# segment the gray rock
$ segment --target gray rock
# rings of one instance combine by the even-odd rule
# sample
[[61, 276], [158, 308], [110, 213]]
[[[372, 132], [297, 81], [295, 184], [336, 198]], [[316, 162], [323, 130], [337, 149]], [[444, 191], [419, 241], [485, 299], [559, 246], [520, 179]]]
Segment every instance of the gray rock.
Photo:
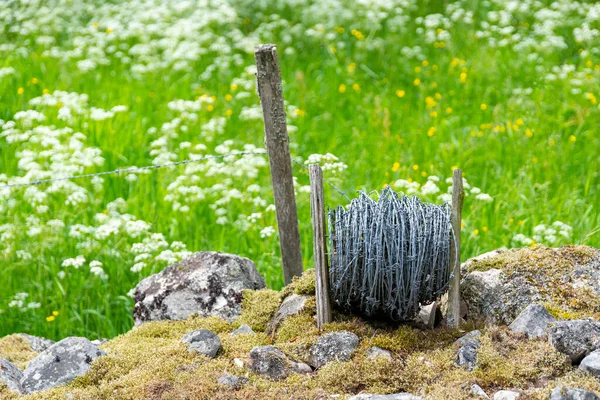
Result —
[[456, 346], [462, 346], [468, 342], [472, 341], [473, 340], [479, 340], [481, 333], [479, 330], [474, 330], [469, 332], [460, 338], [455, 341], [454, 344]]
[[20, 381], [22, 380], [23, 374], [17, 366], [5, 359], [0, 358], [0, 383], [3, 383], [12, 391], [19, 394], [23, 393], [23, 389]]
[[56, 343], [41, 353], [35, 358], [29, 362], [23, 374], [23, 378], [21, 384], [25, 393], [30, 393], [51, 388], [61, 384], [69, 382], [75, 378], [84, 374], [88, 371], [92, 362], [105, 353], [87, 339], [80, 337], [68, 337]]
[[91, 341], [92, 343], [98, 346], [105, 343], [109, 341], [108, 339], [104, 338], [100, 338]]
[[[546, 263], [537, 272], [525, 269], [521, 271], [513, 269], [509, 275], [502, 272], [502, 258], [511, 259], [511, 253], [516, 254], [522, 250], [518, 249], [494, 251], [468, 260], [460, 267], [463, 272], [461, 284], [461, 297], [467, 304], [468, 320], [480, 320], [493, 325], [509, 324], [516, 318], [518, 314], [530, 304], [550, 301], [557, 302], [552, 290], [546, 290], [557, 282], [568, 292], [578, 292], [582, 289], [587, 289], [596, 295], [600, 297], [600, 250], [595, 253], [585, 264], [581, 264], [574, 258], [572, 249], [566, 247], [557, 249], [541, 248], [536, 254], [542, 257], [541, 262]], [[488, 258], [488, 265], [497, 265], [497, 269], [490, 269], [486, 271], [477, 271], [476, 262]], [[572, 268], [566, 268], [562, 266], [565, 262], [573, 264]], [[559, 303], [567, 303], [567, 298], [559, 299]], [[592, 253], [595, 249], [588, 248]], [[494, 262], [494, 256], [498, 262]]]
[[284, 319], [288, 317], [296, 314], [303, 310], [306, 300], [310, 297], [296, 294], [293, 294], [286, 297], [283, 301], [279, 307], [277, 311], [267, 326], [265, 333], [269, 335], [275, 332], [278, 326]]
[[239, 328], [230, 333], [232, 336], [244, 334], [252, 334], [256, 333], [252, 330], [252, 328], [246, 324], [242, 324]]
[[55, 341], [41, 337], [39, 337], [23, 333], [16, 334], [29, 342], [32, 351], [39, 353], [44, 351], [55, 343]]
[[367, 354], [369, 359], [374, 359], [378, 357], [383, 357], [389, 360], [390, 360], [392, 359], [392, 355], [390, 351], [380, 348], [376, 346], [375, 346], [368, 348], [366, 352]]
[[515, 400], [519, 398], [520, 397], [520, 393], [518, 392], [506, 390], [502, 390], [497, 392], [494, 394], [493, 400]]
[[473, 384], [471, 388], [471, 393], [476, 396], [480, 398], [489, 399], [489, 397], [485, 392], [479, 385], [475, 384]]
[[592, 392], [587, 390], [570, 388], [561, 386], [557, 386], [551, 393], [549, 400], [600, 400], [599, 396]]
[[469, 371], [473, 370], [477, 364], [477, 352], [481, 344], [480, 340], [481, 332], [477, 329], [466, 334], [454, 342], [455, 346], [459, 347], [456, 357], [455, 362], [458, 366], [465, 367]]
[[600, 349], [600, 323], [592, 320], [572, 320], [570, 321], [560, 321], [553, 324], [550, 329], [548, 334], [549, 342], [556, 350], [569, 356], [573, 364], [577, 364], [586, 356], [596, 350]]
[[313, 371], [308, 365], [301, 363], [297, 363], [291, 360], [280, 350], [272, 346], [268, 345], [266, 346], [256, 346], [250, 351], [248, 363], [251, 370], [256, 373], [263, 375], [274, 380], [286, 379], [291, 373], [308, 373]]
[[384, 395], [378, 394], [358, 394], [347, 399], [349, 400], [422, 400], [422, 398], [413, 395], [408, 393], [397, 393], [395, 394], [388, 394]]
[[353, 333], [345, 331], [327, 333], [320, 337], [315, 345], [311, 346], [309, 357], [308, 364], [315, 368], [319, 368], [331, 361], [348, 361], [359, 343], [359, 337]]
[[475, 271], [467, 274], [461, 283], [461, 296], [467, 304], [468, 319], [481, 320], [493, 325], [510, 324], [522, 310], [532, 303], [540, 302], [542, 298], [537, 289], [520, 275], [509, 278], [501, 271], [497, 269], [491, 269], [486, 271]]
[[589, 373], [596, 378], [600, 379], [600, 350], [596, 350], [591, 353], [584, 358], [581, 362], [579, 368], [580, 369]]
[[511, 331], [516, 332], [521, 332], [526, 333], [529, 338], [534, 338], [546, 335], [550, 323], [557, 321], [542, 305], [536, 304], [529, 304], [511, 324], [510, 327]]
[[217, 316], [232, 322], [239, 314], [241, 309], [242, 289], [261, 289], [265, 287], [265, 281], [259, 273], [251, 260], [234, 255], [215, 252], [198, 252], [180, 262], [166, 268], [162, 271], [143, 280], [137, 285], [134, 291], [135, 306], [133, 312], [136, 326], [146, 321], [166, 320], [183, 320], [193, 315], [208, 316]]
[[456, 364], [462, 367], [465, 367], [468, 371], [472, 371], [476, 366], [478, 357], [477, 353], [479, 348], [481, 344], [478, 339], [473, 339], [466, 342], [458, 351], [455, 361]]
[[224, 373], [221, 377], [218, 378], [217, 382], [220, 384], [236, 390], [241, 388], [242, 386], [248, 382], [248, 379], [244, 377], [239, 377], [228, 373]]
[[188, 344], [189, 351], [197, 352], [210, 358], [215, 358], [221, 346], [220, 340], [218, 336], [209, 330], [205, 329], [197, 330], [188, 333], [183, 336], [182, 341]]
[[417, 324], [425, 328], [432, 329], [435, 327], [438, 314], [438, 303], [434, 301], [431, 304], [421, 307], [420, 311], [415, 320]]

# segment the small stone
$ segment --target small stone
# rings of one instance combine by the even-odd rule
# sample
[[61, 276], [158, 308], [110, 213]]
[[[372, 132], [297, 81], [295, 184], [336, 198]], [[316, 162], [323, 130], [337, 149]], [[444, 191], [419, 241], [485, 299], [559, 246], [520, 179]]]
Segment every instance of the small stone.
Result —
[[0, 383], [3, 383], [12, 391], [19, 394], [23, 393], [23, 389], [20, 382], [22, 380], [23, 374], [21, 370], [17, 366], [5, 359], [0, 358]]
[[461, 346], [458, 351], [455, 362], [458, 366], [465, 367], [469, 371], [473, 370], [477, 364], [477, 352], [481, 344], [479, 337], [481, 336], [481, 332], [479, 330], [475, 330], [468, 333], [454, 342], [455, 345]]
[[459, 350], [456, 357], [455, 363], [461, 367], [465, 367], [468, 371], [472, 371], [476, 367], [477, 363], [477, 352], [480, 346], [480, 340], [471, 340], [463, 345]]
[[493, 400], [515, 400], [519, 398], [520, 397], [520, 393], [518, 392], [506, 390], [502, 390], [497, 392], [494, 394]]
[[104, 338], [100, 338], [91, 341], [92, 343], [98, 346], [104, 343], [108, 342], [108, 339]]
[[551, 324], [557, 320], [540, 304], [529, 304], [510, 325], [509, 328], [514, 332], [521, 332], [526, 333], [529, 338], [534, 338], [544, 336], [546, 335], [550, 323]]
[[39, 337], [23, 333], [17, 334], [17, 335], [23, 338], [29, 342], [31, 350], [35, 352], [40, 353], [44, 351], [55, 343], [55, 341], [41, 337]]
[[311, 347], [309, 357], [308, 364], [315, 368], [319, 368], [331, 361], [348, 361], [359, 343], [359, 337], [353, 333], [346, 331], [341, 331], [339, 332], [334, 332], [323, 335], [318, 339], [316, 344]]
[[224, 373], [221, 377], [218, 378], [217, 382], [222, 385], [229, 387], [233, 389], [239, 389], [245, 384], [248, 382], [248, 379], [244, 377], [239, 377], [228, 373]]
[[432, 329], [435, 327], [438, 310], [438, 305], [435, 301], [430, 304], [422, 307], [421, 308], [415, 320], [416, 323], [421, 326], [428, 329]]
[[301, 374], [311, 374], [313, 371], [311, 367], [308, 364], [300, 362], [292, 362], [292, 368], [294, 372]]
[[287, 378], [291, 372], [294, 372], [292, 363], [282, 351], [272, 346], [268, 345], [266, 346], [257, 346], [252, 349], [249, 354], [249, 366], [252, 371], [265, 376], [274, 380], [278, 380]]
[[600, 400], [599, 396], [592, 392], [587, 390], [571, 388], [561, 386], [557, 386], [551, 393], [549, 400]]
[[256, 333], [252, 330], [252, 328], [246, 324], [242, 324], [239, 328], [229, 334], [232, 335], [232, 336], [244, 334], [252, 334]]
[[220, 340], [218, 336], [209, 330], [205, 329], [201, 329], [190, 332], [183, 336], [182, 341], [188, 344], [189, 351], [194, 351], [211, 358], [215, 358], [221, 346]]
[[397, 393], [395, 394], [388, 394], [384, 395], [378, 394], [358, 394], [347, 399], [349, 400], [422, 400], [422, 398], [413, 395], [408, 393]]
[[468, 342], [474, 339], [479, 339], [480, 335], [481, 337], [481, 332], [478, 330], [473, 330], [475, 331], [471, 331], [455, 341], [454, 344], [456, 346], [462, 346]]
[[375, 346], [368, 348], [366, 352], [367, 354], [369, 359], [374, 359], [380, 357], [386, 358], [386, 359], [390, 360], [392, 359], [392, 355], [390, 351], [381, 348], [376, 346]]
[[35, 358], [29, 362], [23, 374], [23, 378], [21, 384], [25, 393], [30, 393], [51, 388], [61, 384], [69, 382], [88, 371], [92, 362], [99, 357], [105, 355], [97, 346], [91, 343], [88, 339], [80, 337], [68, 337], [56, 343], [41, 353]]
[[489, 397], [485, 392], [479, 385], [475, 384], [473, 384], [471, 388], [471, 393], [481, 398], [488, 399], [489, 399]]
[[586, 356], [596, 350], [600, 349], [600, 323], [592, 320], [571, 320], [569, 321], [560, 321], [553, 324], [550, 329], [548, 335], [549, 342], [556, 350], [569, 356], [573, 364], [577, 364]]
[[274, 333], [277, 328], [282, 321], [290, 316], [297, 314], [304, 309], [305, 302], [309, 297], [303, 295], [293, 294], [286, 297], [283, 301], [279, 307], [277, 311], [267, 326], [265, 333], [269, 335]]
[[242, 368], [244, 367], [244, 363], [241, 359], [237, 358], [234, 358], [233, 360], [234, 366], [235, 364], [238, 368]]
[[580, 369], [589, 373], [596, 378], [600, 379], [600, 350], [596, 350], [584, 358], [581, 362], [579, 368]]

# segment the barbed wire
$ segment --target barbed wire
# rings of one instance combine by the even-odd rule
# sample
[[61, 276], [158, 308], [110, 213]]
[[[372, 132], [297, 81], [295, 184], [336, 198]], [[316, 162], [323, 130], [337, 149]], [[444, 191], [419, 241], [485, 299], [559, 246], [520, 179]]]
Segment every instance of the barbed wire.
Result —
[[452, 275], [451, 245], [453, 235], [449, 204], [436, 205], [423, 202], [414, 196], [406, 196], [395, 192], [388, 186], [379, 193], [378, 199], [374, 200], [364, 191], [345, 208], [339, 207], [328, 212], [328, 224], [330, 235], [329, 271], [332, 297], [338, 306], [372, 317], [384, 316], [396, 321], [409, 321], [414, 319], [422, 304], [428, 304], [446, 291]]
[[[12, 183], [0, 185], [0, 189], [32, 186], [50, 183], [72, 180], [90, 178], [109, 175], [140, 172], [157, 169], [182, 165], [204, 161], [212, 159], [222, 159], [234, 156], [257, 155], [269, 155], [266, 151], [241, 151], [224, 154], [214, 155], [210, 155], [198, 158], [184, 160], [160, 164], [151, 165], [142, 167], [137, 167], [123, 168], [95, 173], [82, 174], [56, 178], [42, 179], [32, 181], [24, 183]], [[352, 200], [339, 187], [329, 180], [324, 177], [324, 181], [330, 185], [335, 190], [349, 201]], [[303, 163], [292, 158], [292, 162], [307, 170], [309, 169]]]
[[0, 185], [0, 189], [15, 187], [20, 187], [38, 185], [46, 183], [52, 183], [62, 181], [97, 177], [100, 176], [116, 174], [141, 172], [148, 170], [154, 170], [167, 167], [182, 165], [204, 161], [211, 159], [221, 159], [233, 156], [256, 155], [267, 155], [266, 150], [261, 152], [236, 152], [219, 155], [211, 155], [199, 158], [185, 160], [141, 167], [133, 167], [95, 173], [83, 174], [57, 178], [35, 180], [30, 182]]

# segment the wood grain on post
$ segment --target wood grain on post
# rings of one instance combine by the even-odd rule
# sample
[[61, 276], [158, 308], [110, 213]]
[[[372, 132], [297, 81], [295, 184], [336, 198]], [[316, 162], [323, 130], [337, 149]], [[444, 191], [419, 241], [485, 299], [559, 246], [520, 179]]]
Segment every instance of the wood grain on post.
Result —
[[303, 269], [296, 203], [294, 192], [292, 169], [282, 87], [281, 73], [275, 44], [266, 44], [255, 47], [255, 57], [257, 68], [257, 87], [262, 108], [265, 128], [265, 140], [269, 158], [279, 234], [280, 246], [285, 284], [289, 284], [294, 276], [302, 275]]
[[454, 276], [450, 283], [448, 298], [447, 321], [447, 326], [451, 328], [458, 328], [460, 321], [460, 282], [461, 278], [460, 243], [461, 231], [462, 211], [464, 195], [462, 172], [459, 168], [453, 170], [452, 204], [451, 213], [451, 222], [454, 234], [452, 237], [450, 247], [450, 258]]
[[329, 279], [327, 255], [326, 242], [326, 237], [323, 177], [321, 167], [317, 164], [311, 164], [309, 167], [310, 185], [310, 200], [313, 235], [314, 262], [316, 282], [317, 328], [321, 330], [324, 325], [332, 321], [332, 314], [329, 293]]

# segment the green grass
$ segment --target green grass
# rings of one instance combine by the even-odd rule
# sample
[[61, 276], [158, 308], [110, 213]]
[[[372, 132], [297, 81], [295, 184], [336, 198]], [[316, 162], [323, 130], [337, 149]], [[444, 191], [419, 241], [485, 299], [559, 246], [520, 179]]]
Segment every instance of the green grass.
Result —
[[[600, 67], [599, 38], [577, 44], [572, 29], [581, 25], [581, 16], [566, 10], [554, 32], [565, 39], [567, 48], [543, 49], [543, 39], [532, 34], [535, 7], [514, 13], [510, 24], [524, 36], [536, 37], [537, 48], [492, 47], [487, 40], [473, 37], [497, 5], [455, 3], [473, 14], [474, 24], [457, 21], [444, 28], [452, 37], [432, 43], [416, 31], [421, 26], [416, 18], [436, 13], [450, 15], [444, 2], [429, 2], [404, 8], [407, 20], [394, 30], [388, 15], [380, 25], [363, 19], [365, 9], [357, 5], [332, 10], [330, 19], [302, 12], [314, 3], [294, 6], [271, 0], [265, 6], [240, 0], [230, 2], [237, 15], [201, 27], [211, 38], [190, 35], [184, 39], [206, 48], [221, 36], [232, 52], [213, 47], [199, 57], [191, 57], [187, 69], [178, 72], [171, 63], [139, 76], [113, 53], [106, 52], [109, 63], [83, 73], [76, 65], [84, 56], [64, 60], [42, 55], [49, 47], [35, 42], [42, 33], [40, 18], [52, 14], [44, 35], [53, 36], [59, 49], [74, 49], [73, 39], [87, 29], [98, 29], [95, 37], [128, 47], [165, 35], [165, 30], [113, 39], [127, 29], [106, 30], [116, 12], [122, 20], [133, 19], [146, 8], [134, 9], [133, 2], [116, 5], [108, 12], [104, 3], [59, 5], [52, 3], [35, 15], [24, 11], [26, 6], [13, 5], [7, 15], [0, 15], [0, 45], [16, 46], [1, 53], [0, 68], [13, 67], [16, 73], [0, 77], [0, 120], [9, 121], [21, 110], [36, 109], [48, 117], [44, 125], [66, 126], [57, 117], [57, 107], [35, 107], [28, 104], [30, 99], [59, 90], [89, 95], [88, 107], [109, 108], [124, 104], [129, 110], [104, 121], [92, 121], [85, 113], [68, 124], [74, 131], [85, 134], [84, 146], [100, 148], [104, 163], [75, 171], [87, 173], [152, 164], [151, 143], [161, 135], [147, 133], [179, 115], [166, 105], [176, 99], [193, 100], [203, 94], [216, 97], [211, 110], [203, 104], [196, 121], [185, 122], [189, 129], [169, 138], [167, 147], [173, 152], [181, 141], [207, 145], [203, 154], [214, 154], [216, 146], [231, 138], [235, 150], [244, 144], [263, 145], [262, 121], [238, 118], [243, 108], [260, 104], [254, 90], [231, 85], [253, 61], [253, 54], [233, 46], [239, 42], [234, 29], [252, 43], [277, 42], [287, 102], [301, 111], [289, 113], [297, 130], [290, 133], [292, 156], [304, 160], [312, 153], [333, 153], [349, 168], [334, 179], [345, 192], [379, 189], [402, 178], [425, 183], [428, 176], [450, 177], [453, 166], [461, 168], [469, 183], [494, 197], [490, 204], [466, 197], [464, 210], [463, 253], [466, 258], [500, 247], [520, 245], [512, 239], [519, 232], [531, 238], [535, 225], [561, 221], [572, 226], [572, 235], [549, 244], [579, 243], [599, 247], [600, 115], [598, 107]], [[168, 242], [183, 241], [188, 251], [215, 250], [243, 255], [254, 260], [271, 288], [280, 289], [283, 282], [276, 235], [261, 239], [260, 229], [275, 225], [274, 212], [266, 212], [247, 232], [232, 223], [240, 216], [263, 211], [266, 207], [235, 199], [222, 205], [229, 220], [224, 226], [215, 223], [218, 217], [210, 207], [223, 194], [209, 192], [205, 200], [191, 203], [188, 214], [173, 210], [169, 186], [186, 168], [174, 167], [140, 175], [134, 183], [121, 176], [105, 176], [102, 190], [95, 190], [90, 180], [75, 181], [88, 194], [89, 202], [69, 207], [64, 191], [47, 194], [48, 212], [41, 213], [26, 199], [23, 187], [0, 196], [0, 227], [12, 224], [12, 238], [3, 237], [0, 243], [0, 335], [23, 331], [56, 339], [71, 335], [111, 337], [131, 329], [133, 300], [126, 294], [143, 277], [159, 271], [169, 263], [154, 260], [138, 273], [129, 271], [135, 260], [130, 246], [148, 235], [133, 238], [121, 232], [82, 249], [83, 240], [68, 234], [74, 224], [95, 225], [94, 216], [106, 210], [107, 204], [120, 197], [126, 200], [127, 213], [151, 224], [151, 232], [162, 233]], [[210, 176], [198, 171], [199, 186], [207, 189], [232, 177], [226, 186], [247, 193], [251, 183], [260, 186], [258, 194], [271, 205], [269, 168], [260, 167], [256, 178], [230, 176], [230, 171]], [[10, 177], [26, 175], [20, 164], [25, 147], [38, 154], [43, 148], [30, 141], [12, 143], [0, 135], [0, 173]], [[304, 265], [312, 266], [311, 224], [307, 193], [297, 195]], [[209, 80], [200, 79], [200, 74], [220, 56], [232, 61], [234, 53], [241, 63], [220, 66]], [[31, 237], [27, 230], [53, 219], [63, 220], [65, 227]], [[215, 117], [226, 117], [224, 132], [210, 139], [202, 126]], [[23, 311], [8, 305], [20, 291], [29, 294], [26, 302], [40, 302], [40, 307]], [[546, 79], [554, 67], [572, 63], [574, 71], [551, 82]], [[89, 261], [100, 260], [108, 277], [105, 281], [89, 273]], [[78, 269], [61, 267], [63, 260], [85, 254], [86, 264]], [[345, 204], [344, 198], [326, 186], [327, 205]], [[420, 57], [403, 56], [403, 47], [421, 46]], [[294, 165], [294, 173], [302, 185], [309, 183], [305, 171]], [[186, 17], [186, 12], [172, 12], [163, 18], [170, 23]], [[32, 20], [34, 29], [18, 35], [11, 27], [22, 26]], [[531, 94], [518, 96], [514, 89], [531, 88]], [[162, 61], [170, 45], [156, 53]], [[105, 49], [109, 46], [99, 39], [93, 45]], [[46, 321], [53, 311], [60, 312], [52, 322]], [[51, 162], [45, 158], [40, 167], [47, 170]], [[143, 56], [130, 55], [133, 62], [144, 60]], [[241, 91], [249, 93], [244, 99], [234, 97]], [[175, 158], [188, 158], [183, 149]], [[305, 32], [314, 27], [315, 36]]]

